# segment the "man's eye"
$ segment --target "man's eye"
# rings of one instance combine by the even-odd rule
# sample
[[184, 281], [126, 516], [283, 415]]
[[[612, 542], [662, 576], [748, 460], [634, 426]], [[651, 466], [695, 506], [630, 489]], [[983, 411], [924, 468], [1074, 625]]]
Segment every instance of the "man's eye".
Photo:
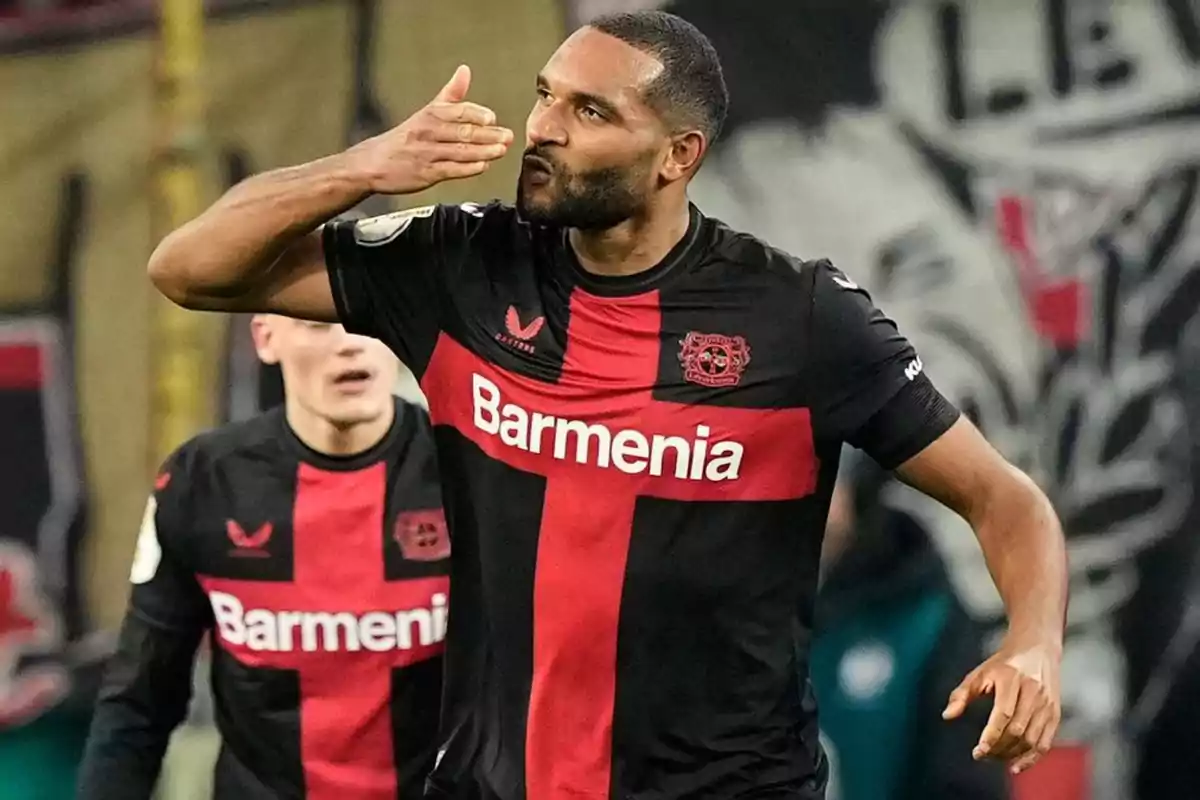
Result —
[[604, 115], [598, 110], [593, 107], [585, 107], [582, 112], [584, 116], [595, 121], [600, 121], [604, 119]]

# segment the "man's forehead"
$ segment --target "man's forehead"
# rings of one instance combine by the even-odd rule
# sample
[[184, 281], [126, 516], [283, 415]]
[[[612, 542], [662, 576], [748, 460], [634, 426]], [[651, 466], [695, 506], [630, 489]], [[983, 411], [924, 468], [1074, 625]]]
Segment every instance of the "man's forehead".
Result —
[[663, 66], [655, 57], [611, 36], [589, 27], [582, 27], [565, 40], [547, 62], [542, 74], [550, 83], [561, 83], [568, 91], [581, 92], [636, 104], [639, 99], [639, 91], [661, 74]]

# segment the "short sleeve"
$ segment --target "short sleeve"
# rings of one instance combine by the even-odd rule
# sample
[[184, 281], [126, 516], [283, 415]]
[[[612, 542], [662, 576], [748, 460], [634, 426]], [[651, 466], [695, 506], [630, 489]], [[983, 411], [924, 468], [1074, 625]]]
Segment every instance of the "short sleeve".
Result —
[[471, 225], [478, 213], [474, 206], [437, 206], [410, 209], [361, 220], [328, 223], [323, 230], [324, 254], [339, 318], [349, 332], [377, 338], [387, 344], [418, 377], [422, 376], [441, 330], [449, 273], [455, 271], [469, 239]]
[[887, 468], [915, 453], [942, 434], [957, 417], [957, 411], [941, 396], [923, 374], [924, 367], [915, 349], [894, 323], [872, 301], [868, 293], [826, 260], [810, 265], [813, 274], [810, 340], [808, 350], [810, 358], [813, 426], [816, 438], [830, 442], [846, 442], [866, 452]]
[[158, 627], [178, 631], [190, 631], [208, 626], [211, 612], [204, 593], [182, 553], [190, 517], [188, 498], [190, 481], [187, 472], [188, 460], [185, 453], [177, 452], [164, 466], [155, 481], [155, 490], [149, 498], [143, 514], [130, 573], [132, 588], [129, 602], [130, 612]]

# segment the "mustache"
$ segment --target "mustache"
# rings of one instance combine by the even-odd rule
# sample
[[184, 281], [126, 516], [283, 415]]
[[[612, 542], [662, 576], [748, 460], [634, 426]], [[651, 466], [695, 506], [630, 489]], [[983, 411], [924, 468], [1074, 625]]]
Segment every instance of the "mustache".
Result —
[[557, 172], [561, 167], [555, 159], [548, 155], [545, 150], [536, 146], [530, 146], [523, 152], [523, 161], [531, 161], [535, 164], [551, 171]]

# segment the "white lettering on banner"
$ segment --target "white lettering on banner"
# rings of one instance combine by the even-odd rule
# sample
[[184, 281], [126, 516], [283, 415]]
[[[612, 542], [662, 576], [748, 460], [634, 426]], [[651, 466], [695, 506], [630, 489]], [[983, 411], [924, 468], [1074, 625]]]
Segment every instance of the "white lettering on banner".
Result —
[[407, 650], [444, 641], [447, 621], [447, 596], [441, 593], [433, 594], [429, 608], [417, 608], [393, 612], [373, 611], [358, 615], [347, 612], [306, 612], [247, 609], [235, 595], [214, 591], [209, 594], [219, 637], [231, 646], [243, 646], [252, 651], [289, 652], [341, 652]]
[[[625, 474], [646, 474], [659, 478], [668, 472], [679, 480], [719, 482], [738, 479], [745, 448], [740, 442], [724, 440], [709, 443], [710, 427], [697, 425], [694, 440], [672, 435], [648, 434], [632, 429], [611, 430], [603, 424], [561, 418], [527, 410], [518, 405], [503, 402], [499, 386], [481, 375], [472, 374], [473, 423], [476, 428], [499, 439], [504, 445], [535, 454], [545, 454], [557, 460], [571, 460], [605, 469], [614, 467]], [[548, 430], [551, 437], [547, 443], [543, 438]]]

